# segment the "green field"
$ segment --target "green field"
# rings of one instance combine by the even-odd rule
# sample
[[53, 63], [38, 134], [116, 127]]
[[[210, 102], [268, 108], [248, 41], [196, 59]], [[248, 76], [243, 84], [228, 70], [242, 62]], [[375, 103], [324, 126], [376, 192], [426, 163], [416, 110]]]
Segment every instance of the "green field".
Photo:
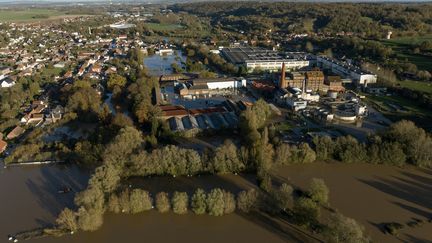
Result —
[[151, 23], [146, 23], [145, 25], [149, 28], [155, 31], [170, 31], [185, 28], [181, 25], [175, 24], [169, 24]]
[[412, 90], [419, 91], [427, 93], [432, 94], [432, 82], [427, 82], [408, 80], [404, 80], [406, 81], [399, 81], [398, 84], [402, 87], [404, 87]]
[[65, 13], [60, 11], [48, 9], [29, 9], [25, 10], [1, 10], [0, 13], [0, 22], [25, 22], [49, 19], [53, 17], [62, 16], [67, 14]]
[[401, 60], [407, 60], [412, 63], [416, 65], [420, 70], [425, 70], [432, 71], [432, 56], [430, 56], [419, 54], [412, 54], [410, 49], [415, 45], [422, 43], [424, 41], [432, 41], [432, 35], [424, 35], [426, 36], [412, 37], [401, 37], [389, 40], [383, 40], [382, 43], [389, 47], [391, 47], [396, 54], [397, 58]]
[[[411, 100], [395, 95], [389, 96], [380, 96], [368, 95], [367, 98], [368, 103], [372, 103], [375, 108], [388, 118], [393, 121], [398, 121], [403, 119], [415, 121], [417, 125], [427, 129], [430, 129], [432, 126], [430, 122], [432, 118], [432, 113], [427, 109], [420, 106], [415, 102]], [[401, 107], [397, 111], [394, 107], [395, 105]]]

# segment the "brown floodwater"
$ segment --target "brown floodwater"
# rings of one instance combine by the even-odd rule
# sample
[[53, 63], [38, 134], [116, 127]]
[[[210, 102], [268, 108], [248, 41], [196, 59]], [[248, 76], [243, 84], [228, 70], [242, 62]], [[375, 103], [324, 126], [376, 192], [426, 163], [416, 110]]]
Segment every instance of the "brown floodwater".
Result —
[[331, 207], [338, 209], [341, 213], [357, 220], [364, 226], [368, 234], [374, 242], [432, 242], [432, 223], [427, 223], [421, 227], [415, 228], [407, 227], [400, 232], [399, 239], [393, 236], [384, 234], [382, 230], [382, 224], [386, 222], [392, 222], [405, 223], [410, 221], [414, 218], [426, 220], [432, 218], [432, 169], [404, 168], [399, 168], [388, 166], [361, 164], [348, 165], [331, 163], [333, 164], [318, 163], [307, 165], [297, 165], [275, 168], [274, 173], [280, 181], [287, 181], [301, 188], [306, 188], [312, 178], [323, 178], [330, 189], [330, 203]]
[[[375, 242], [401, 242], [394, 237], [383, 234], [380, 230], [380, 224], [387, 222], [406, 222], [413, 218], [425, 219], [432, 216], [432, 171], [410, 168], [403, 169], [385, 166], [328, 164], [286, 166], [274, 170], [278, 181], [287, 181], [304, 188], [315, 177], [323, 178], [330, 189], [330, 205], [344, 214], [357, 220], [365, 226], [367, 232]], [[197, 216], [192, 213], [186, 215], [160, 214], [154, 210], [136, 215], [121, 215], [106, 214], [102, 228], [95, 232], [80, 232], [74, 235], [60, 238], [46, 238], [27, 241], [36, 243], [75, 242], [92, 242], [115, 243], [124, 241], [133, 242], [317, 242], [300, 229], [281, 219], [276, 219], [267, 215], [249, 215], [233, 214], [220, 217], [205, 216]], [[84, 188], [88, 179], [88, 173], [75, 166], [33, 166], [0, 169], [0, 191], [2, 196], [0, 211], [0, 242], [8, 242], [5, 235], [52, 224], [56, 216], [64, 206], [73, 206], [73, 194], [58, 194], [58, 190], [64, 185], [70, 186], [75, 192]], [[256, 186], [254, 176], [223, 175], [225, 176], [205, 176], [186, 178], [156, 177], [143, 179], [135, 178], [128, 180], [129, 186], [147, 189], [153, 194], [161, 190], [171, 192], [176, 190], [191, 192], [200, 186], [206, 190], [216, 187], [220, 187], [235, 192]], [[428, 223], [419, 228], [403, 230], [399, 238], [404, 242], [432, 242], [432, 224]]]
[[[120, 215], [106, 214], [102, 228], [95, 232], [83, 232], [59, 238], [46, 238], [30, 240], [26, 242], [47, 243], [63, 242], [61, 243], [89, 242], [118, 243], [126, 240], [130, 242], [316, 242], [301, 230], [280, 219], [275, 219], [267, 215], [247, 215], [233, 214], [220, 217], [214, 217], [206, 215], [198, 216], [191, 213], [179, 216], [172, 213], [160, 214], [154, 210], [136, 215]], [[74, 191], [82, 190], [86, 185], [88, 178], [88, 173], [74, 166], [34, 166], [30, 167], [15, 167], [0, 170], [0, 190], [2, 197], [0, 211], [0, 242], [8, 242], [6, 238], [8, 234], [52, 224], [60, 211], [66, 206], [73, 206], [73, 193], [67, 194], [58, 194], [58, 190], [65, 185], [72, 187]], [[177, 190], [192, 192], [199, 186], [207, 190], [216, 187], [221, 187], [234, 192], [249, 188], [254, 186], [254, 178], [245, 176], [226, 175], [228, 176], [203, 176], [191, 178], [172, 178], [168, 177], [160, 178], [132, 179], [128, 182], [133, 187], [138, 187], [147, 189], [153, 193], [163, 190], [169, 192]]]
[[0, 193], [1, 197], [0, 204], [0, 242], [7, 242], [7, 234], [16, 233], [20, 231], [32, 229], [52, 224], [60, 211], [66, 206], [73, 206], [73, 201], [74, 193], [60, 194], [58, 192], [63, 186], [67, 186], [71, 187], [73, 191], [79, 191], [85, 188], [88, 178], [88, 173], [75, 166], [28, 166], [3, 168], [3, 164], [0, 164]]

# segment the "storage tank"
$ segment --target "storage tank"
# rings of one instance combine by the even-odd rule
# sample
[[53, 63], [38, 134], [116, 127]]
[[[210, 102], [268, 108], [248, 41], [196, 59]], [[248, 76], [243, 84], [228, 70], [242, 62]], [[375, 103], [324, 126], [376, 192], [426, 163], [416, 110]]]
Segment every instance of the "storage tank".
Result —
[[337, 91], [333, 91], [329, 90], [328, 93], [328, 97], [335, 99], [337, 98], [338, 94], [338, 92]]

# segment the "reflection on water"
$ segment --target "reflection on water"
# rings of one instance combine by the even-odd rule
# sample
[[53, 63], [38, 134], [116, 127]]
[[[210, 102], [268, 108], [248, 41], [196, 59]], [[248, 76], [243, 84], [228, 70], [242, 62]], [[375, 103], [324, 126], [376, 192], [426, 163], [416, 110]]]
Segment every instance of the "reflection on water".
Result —
[[152, 55], [144, 58], [144, 64], [147, 68], [149, 72], [150, 75], [155, 76], [159, 76], [167, 74], [172, 74], [173, 72], [171, 65], [173, 63], [177, 63], [179, 66], [184, 67], [183, 63], [186, 61], [186, 58], [181, 51], [177, 50], [176, 49], [175, 53], [176, 54], [160, 56], [162, 55]]
[[[206, 215], [197, 216], [192, 213], [185, 215], [176, 215], [172, 213], [160, 214], [156, 210], [136, 215], [115, 215], [109, 214], [105, 215], [103, 228], [95, 232], [80, 232], [74, 235], [67, 235], [61, 238], [50, 237], [31, 240], [26, 242], [54, 243], [59, 242], [65, 243], [86, 242], [96, 243], [100, 242], [107, 243], [118, 243], [127, 238], [129, 242], [143, 242], [144, 236], [147, 242], [220, 242], [224, 241], [231, 242], [284, 242], [279, 235], [266, 228], [242, 216], [234, 214], [221, 217], [214, 217]], [[89, 174], [75, 166], [36, 166], [5, 168], [0, 164], [0, 192], [2, 196], [0, 211], [0, 242], [8, 242], [6, 235], [53, 224], [57, 215], [65, 207], [74, 207], [73, 201], [74, 193], [83, 189], [88, 181]], [[70, 186], [75, 192], [66, 194], [59, 194], [58, 189], [65, 185]]]
[[[76, 166], [62, 166], [58, 165], [40, 166], [20, 166], [4, 168], [1, 163], [0, 174], [0, 192], [1, 196], [0, 219], [0, 242], [7, 242], [6, 235], [43, 226], [50, 225], [55, 221], [55, 218], [64, 207], [74, 207], [73, 200], [75, 192], [82, 190], [86, 186], [88, 179], [88, 172], [80, 169]], [[74, 192], [62, 194], [58, 193], [59, 189], [65, 186], [71, 187]]]

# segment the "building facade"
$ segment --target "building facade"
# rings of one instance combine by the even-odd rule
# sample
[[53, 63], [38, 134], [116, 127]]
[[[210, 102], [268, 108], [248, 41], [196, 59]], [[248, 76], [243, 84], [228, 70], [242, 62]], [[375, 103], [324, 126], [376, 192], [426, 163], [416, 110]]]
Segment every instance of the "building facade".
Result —
[[370, 72], [364, 70], [359, 67], [352, 65], [324, 56], [317, 56], [317, 66], [323, 69], [329, 70], [333, 73], [339, 75], [344, 78], [348, 78], [352, 79], [353, 83], [360, 86], [365, 86], [365, 87], [369, 84], [377, 82], [377, 75]]

